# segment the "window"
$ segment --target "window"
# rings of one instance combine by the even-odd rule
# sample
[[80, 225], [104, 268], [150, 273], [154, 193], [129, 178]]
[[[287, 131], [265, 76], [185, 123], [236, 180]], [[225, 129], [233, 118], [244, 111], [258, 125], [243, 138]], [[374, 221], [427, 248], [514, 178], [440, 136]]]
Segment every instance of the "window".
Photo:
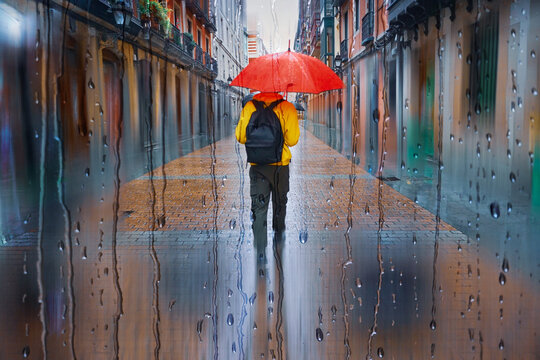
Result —
[[181, 26], [181, 12], [179, 7], [177, 6], [175, 6], [174, 9], [174, 25], [178, 28], [182, 27]]
[[359, 30], [360, 18], [360, 13], [359, 0], [355, 0], [355, 30], [357, 31]]
[[201, 32], [198, 28], [197, 33], [197, 44], [200, 46], [202, 46], [201, 39], [202, 41], [201, 36]]
[[206, 37], [206, 52], [209, 53], [210, 53], [210, 41], [209, 37]]
[[192, 21], [188, 19], [187, 24], [188, 22], [188, 33], [194, 34], [192, 32]]
[[344, 16], [344, 27], [343, 25], [344, 35], [343, 40], [347, 40], [348, 38], [348, 13], [349, 12], [345, 11]]

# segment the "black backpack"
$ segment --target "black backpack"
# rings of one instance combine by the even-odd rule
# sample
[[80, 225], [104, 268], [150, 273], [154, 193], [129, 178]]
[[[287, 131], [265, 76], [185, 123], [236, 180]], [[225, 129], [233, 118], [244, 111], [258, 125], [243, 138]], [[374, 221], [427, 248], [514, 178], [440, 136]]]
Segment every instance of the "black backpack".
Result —
[[256, 110], [252, 114], [246, 129], [246, 143], [245, 143], [248, 162], [262, 165], [275, 163], [281, 161], [284, 139], [281, 124], [277, 115], [273, 110], [276, 106], [285, 100], [281, 99], [271, 103], [266, 108], [264, 102], [256, 100], [251, 100], [255, 106]]

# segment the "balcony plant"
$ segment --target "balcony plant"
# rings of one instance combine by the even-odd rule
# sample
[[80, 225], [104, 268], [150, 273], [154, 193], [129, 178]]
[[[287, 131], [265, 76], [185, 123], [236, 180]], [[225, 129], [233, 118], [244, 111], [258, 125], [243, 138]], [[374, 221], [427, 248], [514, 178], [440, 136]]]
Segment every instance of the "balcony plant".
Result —
[[152, 24], [152, 22], [157, 25], [160, 25], [162, 30], [166, 34], [168, 34], [170, 30], [170, 24], [168, 15], [172, 10], [163, 5], [159, 1], [151, 0], [139, 0], [138, 8], [141, 21], [144, 24], [148, 23]]

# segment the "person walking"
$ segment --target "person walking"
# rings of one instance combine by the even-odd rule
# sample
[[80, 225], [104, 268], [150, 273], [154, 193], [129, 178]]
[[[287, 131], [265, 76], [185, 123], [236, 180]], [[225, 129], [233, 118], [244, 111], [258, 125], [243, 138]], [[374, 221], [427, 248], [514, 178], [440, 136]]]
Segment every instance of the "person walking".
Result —
[[[285, 100], [279, 93], [269, 92], [262, 92], [254, 96], [242, 109], [235, 133], [237, 141], [242, 144], [246, 144], [250, 130], [247, 125], [254, 126], [250, 122], [252, 115], [262, 107], [271, 109], [277, 116], [279, 120], [283, 137], [283, 143], [279, 161], [267, 164], [251, 163], [249, 172], [250, 180], [251, 214], [254, 243], [259, 259], [263, 260], [265, 256], [265, 249], [267, 245], [267, 213], [271, 196], [273, 213], [272, 226], [274, 233], [274, 241], [281, 241], [284, 235], [287, 198], [287, 194], [289, 190], [289, 164], [291, 160], [291, 153], [289, 148], [297, 144], [300, 134], [297, 112], [293, 104]], [[250, 157], [248, 150], [248, 162]]]

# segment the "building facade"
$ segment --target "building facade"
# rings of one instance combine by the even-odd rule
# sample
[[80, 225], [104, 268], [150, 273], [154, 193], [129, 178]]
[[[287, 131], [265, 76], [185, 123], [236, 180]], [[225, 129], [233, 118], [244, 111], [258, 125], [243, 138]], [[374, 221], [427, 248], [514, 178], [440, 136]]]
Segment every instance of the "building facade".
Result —
[[218, 128], [221, 133], [226, 134], [232, 134], [233, 130], [230, 125], [236, 122], [239, 116], [239, 112], [241, 107], [241, 100], [246, 91], [228, 85], [248, 63], [247, 50], [247, 40], [246, 7], [245, 0], [219, 0], [215, 2], [215, 9], [217, 29], [213, 39], [213, 47], [215, 56], [220, 66], [215, 82], [216, 86], [216, 106], [218, 113], [222, 113], [226, 118], [230, 118], [232, 121], [222, 121], [222, 119], [218, 119]]
[[[87, 183], [84, 193], [69, 190], [66, 194], [67, 202], [76, 202], [84, 198], [111, 198], [100, 194], [112, 192], [115, 159], [120, 159], [119, 180], [127, 181], [232, 133], [234, 119], [230, 114], [238, 113], [240, 104], [229, 97], [220, 97], [216, 79], [218, 75], [217, 61], [212, 56], [212, 39], [215, 28], [211, 6], [208, 1], [170, 1], [152, 4], [151, 10], [143, 1], [136, 6], [129, 1], [116, 3], [119, 7], [108, 1], [29, 2], [23, 8], [18, 1], [6, 1], [0, 9], [14, 25], [4, 29], [1, 38], [3, 50], [13, 55], [0, 60], [1, 84], [2, 131], [6, 136], [2, 148], [2, 159], [12, 159], [5, 173], [14, 176], [2, 183], [12, 190], [1, 192], [6, 195], [1, 208], [11, 210], [2, 213], [2, 237], [19, 233], [37, 219], [37, 193], [25, 190], [26, 183], [38, 181], [41, 139], [49, 144], [60, 144], [49, 152], [53, 169], [59, 166], [55, 156], [62, 158], [63, 174], [74, 182]], [[35, 21], [23, 21], [30, 13], [34, 14]], [[32, 99], [31, 104], [23, 105], [19, 99]], [[30, 224], [24, 222], [26, 217], [32, 217]], [[27, 50], [32, 47], [32, 62]], [[37, 134], [34, 139], [23, 134]], [[12, 88], [9, 84], [24, 84]]]
[[[315, 134], [374, 176], [380, 176], [390, 185], [471, 237], [479, 239], [479, 225], [489, 223], [489, 227], [483, 227], [483, 238], [488, 237], [491, 249], [507, 242], [510, 237], [532, 240], [535, 236], [528, 219], [537, 218], [540, 210], [540, 133], [537, 123], [540, 106], [537, 89], [540, 83], [540, 69], [537, 58], [540, 29], [540, 3], [533, 1], [481, 1], [335, 0], [335, 24], [339, 35], [335, 42], [336, 56], [333, 66], [345, 83], [344, 89], [308, 96], [305, 125]], [[309, 53], [313, 44], [308, 41], [307, 26], [299, 23], [296, 50]], [[493, 222], [493, 214], [490, 209], [497, 208], [504, 203], [506, 221]], [[521, 217], [514, 216], [516, 205], [520, 208]], [[299, 9], [307, 9], [306, 1], [302, 1]], [[524, 262], [535, 263], [531, 256]], [[306, 10], [300, 14], [309, 20]]]

